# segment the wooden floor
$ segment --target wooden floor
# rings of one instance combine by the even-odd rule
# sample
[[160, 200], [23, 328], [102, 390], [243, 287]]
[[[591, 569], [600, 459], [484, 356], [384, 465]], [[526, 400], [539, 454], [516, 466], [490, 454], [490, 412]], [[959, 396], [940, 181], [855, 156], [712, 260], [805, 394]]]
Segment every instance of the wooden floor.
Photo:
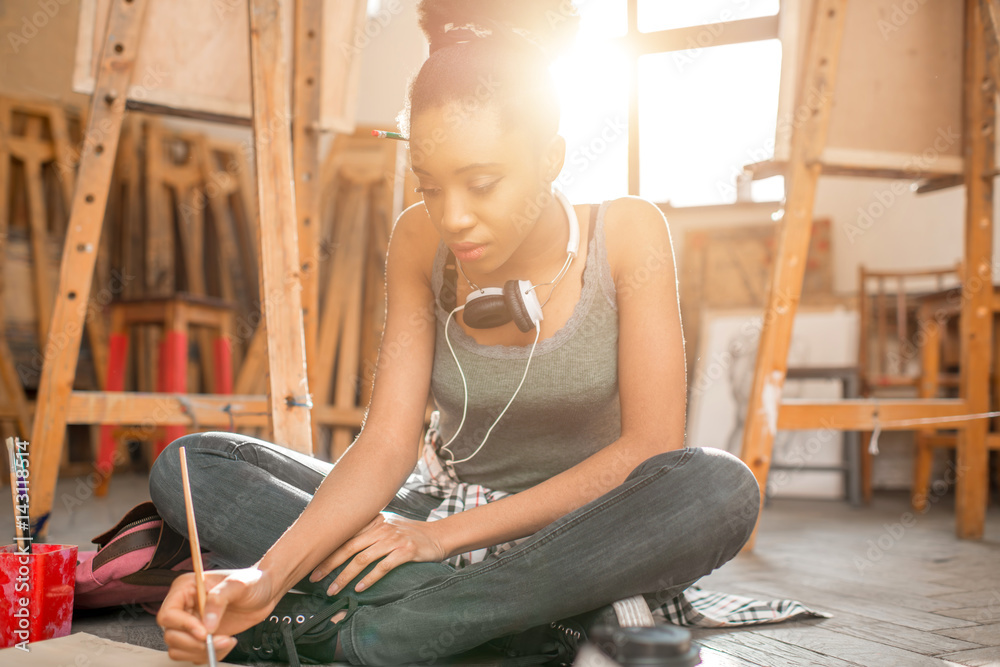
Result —
[[[693, 629], [694, 638], [702, 645], [702, 663], [705, 667], [758, 666], [847, 665], [920, 667], [933, 665], [1000, 666], [1000, 509], [995, 500], [989, 510], [985, 539], [978, 542], [956, 540], [951, 496], [937, 499], [925, 515], [910, 515], [905, 493], [881, 493], [869, 508], [852, 509], [845, 502], [772, 500], [765, 509], [755, 551], [741, 555], [699, 583], [707, 589], [765, 598], [793, 598], [812, 608], [834, 614], [833, 618], [720, 630]], [[66, 478], [59, 481], [51, 529], [51, 539], [86, 546], [90, 538], [114, 524], [132, 505], [149, 497], [143, 475], [116, 475], [107, 498], [86, 497], [77, 505], [77, 496], [86, 495], [87, 486]], [[115, 640], [163, 649], [162, 638], [151, 615], [118, 613], [75, 618], [73, 628]]]
[[1000, 666], [1000, 510], [995, 501], [989, 510], [985, 539], [978, 542], [955, 539], [952, 497], [939, 498], [924, 515], [910, 512], [905, 493], [877, 494], [871, 507], [855, 510], [840, 502], [776, 500], [766, 506], [755, 550], [741, 555], [700, 582], [702, 588], [763, 598], [792, 598], [811, 608], [833, 614], [833, 618], [808, 620], [733, 629], [693, 629], [693, 636], [702, 646], [702, 664], [707, 667], [800, 665], [929, 667], [943, 665]]

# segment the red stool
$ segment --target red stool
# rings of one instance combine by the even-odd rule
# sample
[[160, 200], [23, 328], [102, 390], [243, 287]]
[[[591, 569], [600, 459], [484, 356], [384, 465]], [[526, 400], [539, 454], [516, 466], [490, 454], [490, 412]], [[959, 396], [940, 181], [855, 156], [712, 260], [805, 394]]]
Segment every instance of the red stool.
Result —
[[[129, 345], [129, 328], [137, 324], [158, 324], [164, 327], [164, 335], [160, 344], [157, 380], [157, 391], [167, 393], [187, 393], [188, 343], [190, 326], [203, 327], [214, 331], [215, 337], [210, 343], [201, 345], [203, 369], [211, 393], [225, 395], [232, 393], [233, 379], [231, 346], [232, 326], [231, 306], [222, 300], [206, 297], [179, 294], [169, 297], [157, 297], [115, 302], [111, 306], [111, 326], [106, 391], [124, 391]], [[95, 492], [101, 497], [106, 494], [114, 464], [117, 442], [115, 425], [102, 425], [97, 468], [103, 480]], [[154, 461], [168, 444], [187, 433], [183, 425], [164, 425], [162, 438], [155, 444]], [[210, 368], [205, 367], [209, 353], [213, 362]]]

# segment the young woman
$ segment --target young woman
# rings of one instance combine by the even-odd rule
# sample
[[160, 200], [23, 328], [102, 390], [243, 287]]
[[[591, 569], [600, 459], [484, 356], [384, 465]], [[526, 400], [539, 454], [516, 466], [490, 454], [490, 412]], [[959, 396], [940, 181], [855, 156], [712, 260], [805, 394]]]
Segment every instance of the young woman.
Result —
[[[151, 497], [170, 526], [186, 535], [177, 448], [186, 445], [202, 545], [234, 569], [207, 572], [209, 595], [204, 622], [198, 618], [193, 575], [177, 578], [158, 615], [171, 658], [206, 662], [206, 633], [213, 633], [218, 657], [390, 664], [437, 660], [490, 642], [511, 654], [522, 653], [541, 628], [583, 627], [616, 600], [640, 594], [657, 607], [736, 555], [751, 533], [760, 503], [757, 482], [742, 461], [720, 450], [684, 447], [686, 377], [673, 255], [667, 224], [657, 207], [636, 197], [573, 207], [552, 189], [566, 157], [546, 51], [576, 25], [567, 1], [423, 2], [419, 9], [432, 52], [411, 86], [403, 127], [424, 202], [403, 212], [392, 233], [387, 260], [387, 317], [372, 399], [362, 433], [335, 466], [238, 433], [201, 433], [175, 441], [156, 461], [150, 478]], [[438, 408], [418, 456], [428, 392]]]

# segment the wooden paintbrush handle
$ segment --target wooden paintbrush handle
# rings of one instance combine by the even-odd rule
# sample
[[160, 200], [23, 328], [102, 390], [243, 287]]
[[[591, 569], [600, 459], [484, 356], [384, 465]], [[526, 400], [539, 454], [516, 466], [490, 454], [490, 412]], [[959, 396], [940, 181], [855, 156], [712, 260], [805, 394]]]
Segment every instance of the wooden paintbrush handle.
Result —
[[199, 613], [204, 619], [206, 599], [202, 558], [195, 518], [188, 471], [185, 448], [180, 446], [179, 450], [182, 481], [186, 512], [189, 540], [191, 548], [191, 555], [196, 579]]

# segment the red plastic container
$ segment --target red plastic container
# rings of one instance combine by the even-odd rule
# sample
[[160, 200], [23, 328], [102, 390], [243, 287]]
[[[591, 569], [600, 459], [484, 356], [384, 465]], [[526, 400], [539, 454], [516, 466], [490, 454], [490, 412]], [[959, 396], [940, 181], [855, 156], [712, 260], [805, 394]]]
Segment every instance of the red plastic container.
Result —
[[0, 630], [0, 649], [32, 642], [69, 635], [71, 631], [77, 549], [76, 545], [34, 544], [31, 555], [21, 554], [14, 545], [0, 547]]

